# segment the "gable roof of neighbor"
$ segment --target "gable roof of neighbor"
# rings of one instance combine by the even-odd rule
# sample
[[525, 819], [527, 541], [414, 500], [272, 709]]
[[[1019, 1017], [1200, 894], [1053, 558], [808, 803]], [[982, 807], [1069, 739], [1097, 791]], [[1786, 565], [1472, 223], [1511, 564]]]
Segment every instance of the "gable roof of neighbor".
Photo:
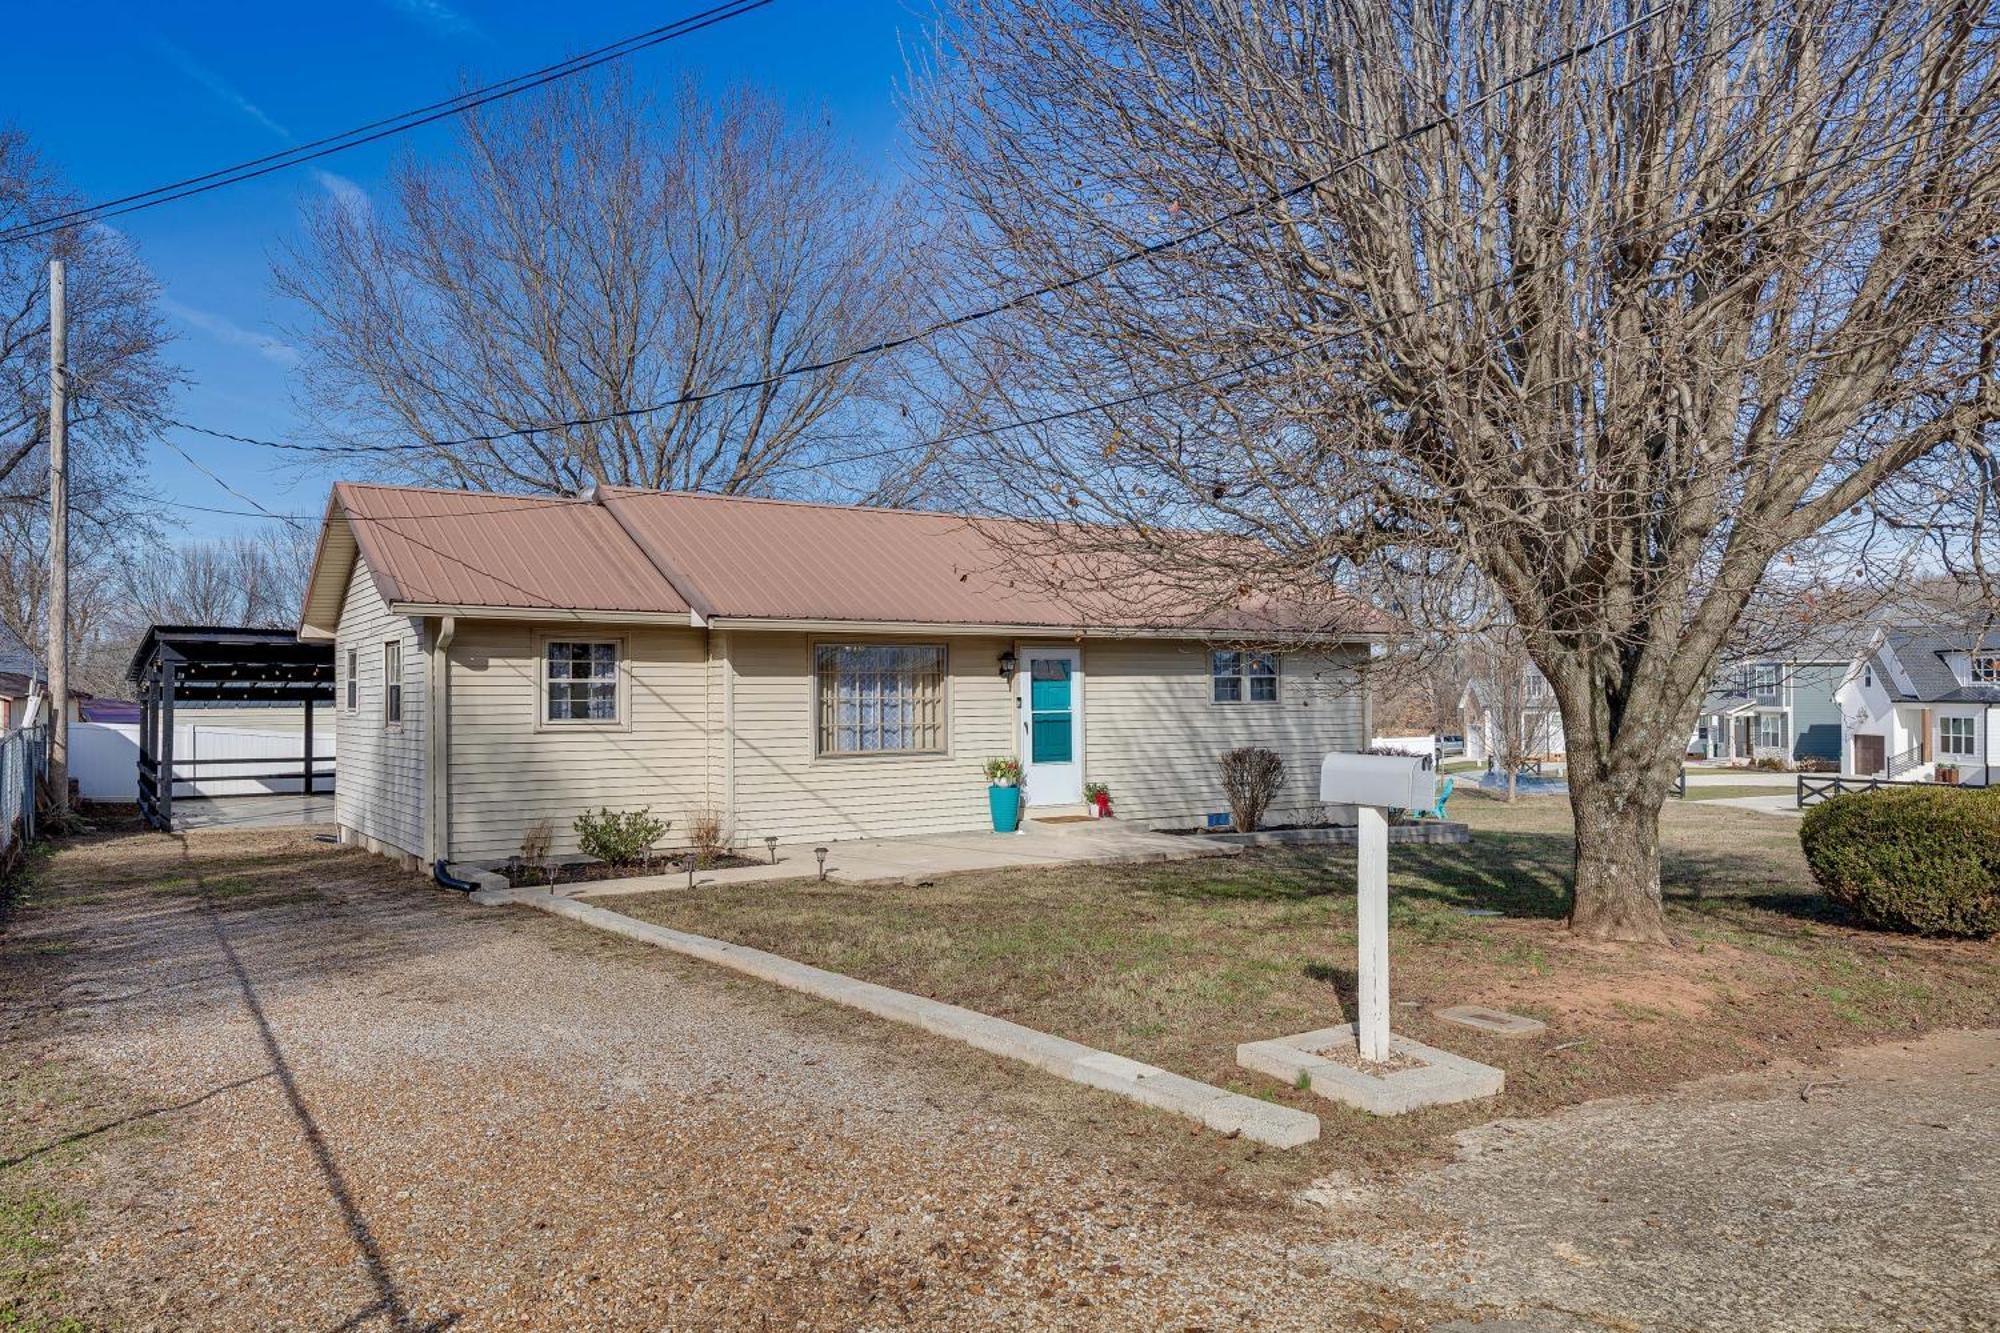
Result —
[[[1305, 628], [1300, 616], [1267, 602], [1174, 617], [1154, 607], [1125, 622], [1112, 613], [1093, 614], [1049, 591], [1045, 579], [1009, 576], [1008, 557], [991, 534], [1005, 522], [958, 515], [606, 487], [595, 500], [342, 483], [333, 488], [302, 616], [301, 637], [332, 638], [357, 554], [365, 560], [383, 599], [402, 614], [483, 612], [561, 618], [580, 614], [692, 623], [722, 620], [1135, 629], [1171, 627], [1201, 632], [1280, 632]], [[1388, 623], [1369, 607], [1353, 602], [1343, 609], [1341, 632], [1383, 633]], [[1136, 586], [1118, 598], [1122, 610], [1149, 601]]]
[[1931, 629], [1884, 629], [1870, 657], [1876, 669], [1877, 678], [1892, 699], [1901, 702], [1952, 702], [2000, 704], [2000, 685], [1960, 684], [1946, 660], [1948, 654], [1972, 651], [2000, 654], [2000, 631], [1976, 636], [1969, 631], [1954, 636]]

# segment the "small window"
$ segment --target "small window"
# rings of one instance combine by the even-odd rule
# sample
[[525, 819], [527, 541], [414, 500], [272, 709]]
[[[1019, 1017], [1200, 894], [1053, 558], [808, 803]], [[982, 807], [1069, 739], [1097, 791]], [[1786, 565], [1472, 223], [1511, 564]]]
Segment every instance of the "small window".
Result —
[[345, 653], [344, 704], [346, 711], [355, 712], [358, 707], [358, 649], [350, 648]]
[[1774, 664], [1766, 664], [1753, 667], [1753, 693], [1766, 696], [1779, 693], [1779, 668]]
[[383, 663], [383, 717], [385, 726], [399, 726], [403, 721], [402, 642], [394, 640], [384, 642]]
[[1212, 654], [1212, 700], [1216, 703], [1275, 703], [1278, 698], [1278, 660], [1275, 654], [1234, 651], [1217, 651]]
[[618, 643], [614, 641], [551, 640], [544, 646], [545, 682], [544, 721], [551, 722], [617, 723], [619, 719]]
[[1938, 720], [1938, 749], [1944, 754], [1969, 757], [1975, 754], [1975, 719], [1968, 717], [1943, 717]]
[[2000, 656], [1975, 656], [1971, 661], [1971, 682], [1977, 684], [2000, 684]]
[[1864, 687], [1872, 689], [1874, 685], [1874, 678], [1872, 666], [1864, 666], [1863, 681]]
[[946, 649], [941, 645], [839, 643], [818, 645], [815, 650], [816, 731], [815, 750], [820, 757], [886, 753], [940, 754], [946, 750], [945, 699]]

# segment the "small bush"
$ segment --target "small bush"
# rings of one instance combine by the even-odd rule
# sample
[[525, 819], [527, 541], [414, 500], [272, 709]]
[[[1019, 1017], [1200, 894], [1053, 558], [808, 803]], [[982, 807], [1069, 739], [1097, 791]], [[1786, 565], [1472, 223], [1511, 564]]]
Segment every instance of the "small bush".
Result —
[[1808, 811], [1801, 825], [1801, 844], [1815, 879], [1828, 896], [1875, 925], [1927, 934], [1984, 938], [2000, 932], [2000, 788], [1907, 788], [1837, 796]]
[[690, 811], [686, 818], [686, 838], [697, 868], [704, 868], [713, 863], [728, 850], [730, 841], [728, 821], [720, 810], [712, 806], [700, 806]]
[[996, 786], [1018, 786], [1022, 780], [1023, 774], [1022, 766], [1016, 757], [990, 757], [984, 763], [984, 773], [988, 784]]
[[1255, 747], [1242, 747], [1225, 753], [1220, 760], [1224, 787], [1231, 813], [1234, 832], [1245, 833], [1256, 831], [1266, 811], [1282, 787], [1285, 772], [1282, 760], [1274, 751]]
[[518, 857], [522, 865], [532, 868], [541, 866], [547, 859], [552, 845], [554, 833], [552, 820], [544, 818], [531, 825], [522, 833]]
[[671, 826], [671, 821], [651, 818], [650, 807], [621, 813], [602, 808], [594, 814], [587, 812], [574, 820], [573, 829], [578, 834], [580, 850], [591, 857], [615, 865], [629, 864], [643, 859]]

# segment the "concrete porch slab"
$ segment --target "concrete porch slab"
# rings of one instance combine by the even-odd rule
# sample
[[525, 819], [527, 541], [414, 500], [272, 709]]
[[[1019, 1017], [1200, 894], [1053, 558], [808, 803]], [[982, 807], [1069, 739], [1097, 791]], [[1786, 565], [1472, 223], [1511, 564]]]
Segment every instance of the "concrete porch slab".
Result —
[[1424, 1108], [1498, 1095], [1504, 1088], [1504, 1071], [1394, 1034], [1388, 1039], [1391, 1057], [1409, 1065], [1379, 1075], [1327, 1057], [1332, 1050], [1353, 1051], [1358, 1043], [1353, 1023], [1290, 1036], [1238, 1045], [1237, 1064], [1298, 1086], [1302, 1078], [1313, 1093], [1377, 1115], [1397, 1115]]
[[[829, 842], [825, 877], [843, 883], [910, 881], [948, 873], [1070, 864], [1167, 861], [1238, 855], [1242, 849], [1202, 837], [1160, 834], [1112, 820], [1088, 820], [1074, 824], [1028, 827], [1020, 834], [977, 832]], [[695, 886], [721, 886], [815, 877], [819, 873], [813, 844], [787, 844], [778, 846], [776, 862], [696, 873]], [[556, 893], [567, 898], [594, 898], [641, 892], [687, 890], [688, 880], [685, 872], [556, 885]], [[745, 848], [742, 854], [755, 856], [761, 849]], [[469, 868], [453, 866], [454, 873], [469, 874]]]

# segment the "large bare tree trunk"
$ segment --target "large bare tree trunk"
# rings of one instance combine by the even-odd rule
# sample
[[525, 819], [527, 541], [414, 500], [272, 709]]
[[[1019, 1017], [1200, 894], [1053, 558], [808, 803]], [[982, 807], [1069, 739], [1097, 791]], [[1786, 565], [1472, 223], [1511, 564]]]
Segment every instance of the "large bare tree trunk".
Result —
[[1623, 794], [1619, 783], [1594, 774], [1580, 781], [1574, 769], [1570, 777], [1571, 803], [1575, 824], [1575, 873], [1570, 926], [1585, 938], [1648, 942], [1665, 942], [1659, 850], [1660, 799]]

